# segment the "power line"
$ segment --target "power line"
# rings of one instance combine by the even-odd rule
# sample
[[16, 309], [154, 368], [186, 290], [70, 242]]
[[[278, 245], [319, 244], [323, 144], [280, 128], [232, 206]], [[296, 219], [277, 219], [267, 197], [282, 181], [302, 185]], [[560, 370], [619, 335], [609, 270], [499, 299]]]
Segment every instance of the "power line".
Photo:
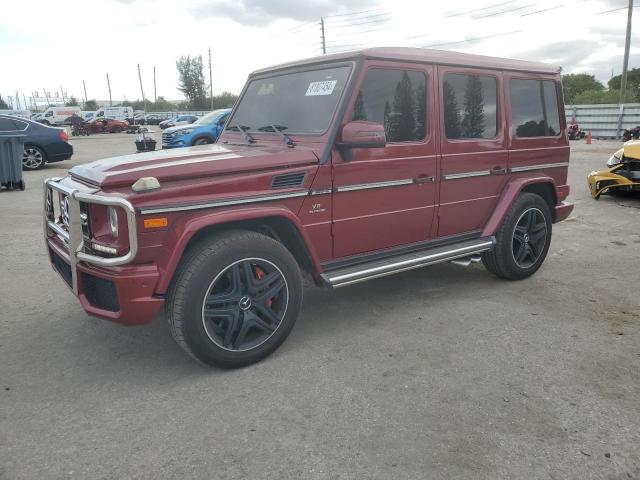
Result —
[[373, 32], [377, 32], [385, 30], [387, 30], [387, 26], [382, 28], [372, 29], [373, 30], [357, 31], [341, 33], [340, 36], [354, 35], [357, 34], [364, 34]]
[[381, 10], [384, 7], [379, 7], [377, 8], [363, 11], [346, 13], [342, 14], [338, 14], [328, 15], [324, 16], [324, 18], [330, 18], [346, 16], [360, 15], [361, 14], [377, 11]]
[[361, 25], [366, 25], [380, 23], [388, 22], [392, 18], [384, 18], [386, 19], [373, 20], [365, 22], [345, 25], [339, 25], [330, 27], [333, 28], [343, 28], [347, 27], [348, 28]]
[[[338, 24], [349, 24], [347, 23], [353, 20], [353, 21], [357, 21], [368, 20], [373, 18], [382, 17], [386, 16], [391, 15], [391, 12], [384, 12], [379, 14], [362, 17], [356, 19], [352, 19], [338, 20], [338, 22], [343, 22]], [[331, 26], [335, 24], [330, 22]]]
[[438, 46], [454, 45], [480, 40], [492, 38], [496, 37], [509, 35], [522, 32], [522, 30], [517, 30], [515, 31], [507, 32], [503, 33], [495, 34], [487, 36], [471, 38], [461, 41], [447, 42], [435, 44], [425, 45], [421, 48], [439, 47]]
[[528, 16], [533, 15], [544, 12], [561, 8], [563, 8], [567, 5], [561, 4], [563, 5], [560, 5], [532, 12], [521, 14], [521, 16]]
[[510, 0], [508, 1], [491, 5], [473, 10], [468, 10], [443, 17], [445, 18], [449, 18], [477, 12], [500, 6], [501, 6], [517, 2], [518, 0]]
[[[596, 15], [599, 15], [617, 11], [624, 10], [628, 9], [628, 6], [624, 6], [624, 7], [614, 9], [598, 12], [597, 11]], [[636, 7], [639, 5], [634, 5], [632, 6]]]
[[471, 18], [474, 20], [491, 17], [508, 13], [521, 10], [537, 5], [537, 4], [533, 3], [535, 4], [531, 4], [511, 9], [493, 13], [485, 15], [473, 17]]

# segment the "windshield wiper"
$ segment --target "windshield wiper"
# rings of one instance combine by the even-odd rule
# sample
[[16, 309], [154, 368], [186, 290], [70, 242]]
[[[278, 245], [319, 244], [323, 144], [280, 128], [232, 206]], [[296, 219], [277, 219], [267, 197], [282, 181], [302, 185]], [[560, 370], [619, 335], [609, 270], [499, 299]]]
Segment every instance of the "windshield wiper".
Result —
[[259, 131], [271, 131], [278, 134], [282, 137], [284, 142], [288, 147], [293, 148], [296, 144], [289, 136], [282, 132], [282, 130], [286, 130], [288, 127], [281, 125], [274, 125], [273, 124], [258, 128]]
[[227, 130], [236, 130], [242, 132], [245, 142], [249, 145], [256, 143], [256, 140], [246, 131], [250, 129], [250, 127], [236, 124], [231, 126], [226, 127]]

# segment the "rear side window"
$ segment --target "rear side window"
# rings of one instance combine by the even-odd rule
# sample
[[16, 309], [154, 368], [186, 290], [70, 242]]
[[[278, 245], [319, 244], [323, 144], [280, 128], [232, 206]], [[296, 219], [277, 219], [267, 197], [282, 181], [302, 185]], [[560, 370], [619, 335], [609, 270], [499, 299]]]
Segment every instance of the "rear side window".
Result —
[[537, 80], [511, 79], [510, 84], [511, 118], [512, 123], [511, 130], [518, 137], [529, 137], [556, 136], [560, 131], [560, 124], [556, 88], [556, 82], [548, 80]]
[[444, 75], [443, 88], [445, 133], [448, 139], [471, 139], [476, 138], [485, 139], [494, 138], [497, 133], [497, 83], [495, 77], [452, 73]]
[[378, 123], [384, 125], [388, 142], [399, 142], [418, 141], [424, 139], [426, 134], [426, 77], [424, 73], [408, 70], [374, 68], [368, 71], [356, 98], [352, 116], [352, 120], [364, 120]]
[[27, 126], [27, 123], [18, 120], [7, 118], [0, 118], [0, 131], [5, 132], [10, 131], [25, 130]]

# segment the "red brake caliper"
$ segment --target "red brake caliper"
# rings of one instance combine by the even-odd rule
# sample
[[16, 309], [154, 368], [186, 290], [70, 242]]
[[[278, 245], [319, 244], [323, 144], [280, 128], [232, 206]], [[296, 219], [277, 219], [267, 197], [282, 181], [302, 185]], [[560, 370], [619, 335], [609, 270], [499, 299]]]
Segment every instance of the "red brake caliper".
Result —
[[[258, 266], [255, 267], [255, 271], [256, 279], [260, 280], [266, 276], [266, 272]], [[267, 304], [270, 308], [272, 304], [273, 300], [269, 299], [267, 302]]]

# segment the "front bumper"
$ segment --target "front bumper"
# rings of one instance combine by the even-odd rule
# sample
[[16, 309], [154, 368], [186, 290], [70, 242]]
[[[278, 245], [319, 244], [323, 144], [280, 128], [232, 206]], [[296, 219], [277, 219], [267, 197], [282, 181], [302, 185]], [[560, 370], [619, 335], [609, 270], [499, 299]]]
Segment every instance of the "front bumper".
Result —
[[[56, 178], [44, 180], [44, 230], [45, 242], [52, 265], [79, 299], [83, 307], [89, 314], [127, 325], [137, 325], [151, 322], [162, 306], [164, 299], [152, 296], [159, 277], [158, 268], [154, 265], [129, 265], [134, 259], [137, 253], [137, 239], [135, 211], [131, 203], [120, 197], [96, 195], [94, 191], [77, 188], [65, 184]], [[126, 213], [129, 242], [129, 251], [121, 256], [101, 257], [85, 251], [85, 235], [82, 222], [81, 203], [92, 203], [117, 207]], [[64, 196], [65, 209], [57, 219], [55, 215], [53, 194], [55, 190]]]
[[59, 274], [72, 291], [71, 276], [75, 275], [77, 279], [77, 296], [83, 309], [90, 315], [128, 326], [141, 325], [151, 323], [161, 310], [164, 304], [164, 298], [154, 296], [154, 291], [160, 275], [156, 265], [112, 267], [114, 268], [100, 268], [81, 262], [77, 264], [75, 272], [71, 273], [70, 258], [65, 249], [52, 240], [48, 240], [47, 244], [49, 257], [54, 270]]

